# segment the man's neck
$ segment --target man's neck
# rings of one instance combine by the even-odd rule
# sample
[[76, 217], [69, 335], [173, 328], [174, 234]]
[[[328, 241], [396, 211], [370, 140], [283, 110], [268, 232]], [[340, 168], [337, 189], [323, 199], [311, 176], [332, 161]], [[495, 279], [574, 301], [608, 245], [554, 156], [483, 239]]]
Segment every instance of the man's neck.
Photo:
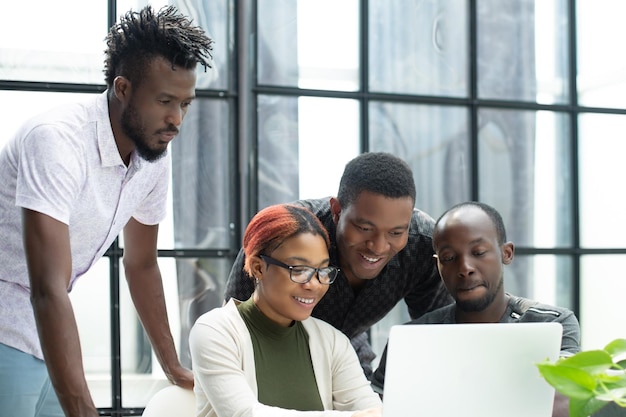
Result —
[[348, 274], [347, 272], [346, 277], [346, 278], [350, 286], [356, 295], [366, 284], [366, 280], [355, 277], [353, 274]]
[[114, 137], [120, 156], [126, 166], [129, 167], [132, 151], [134, 150], [134, 146], [130, 140], [124, 133], [121, 124], [121, 116], [122, 112], [120, 107], [120, 103], [114, 98], [108, 98], [109, 117]]

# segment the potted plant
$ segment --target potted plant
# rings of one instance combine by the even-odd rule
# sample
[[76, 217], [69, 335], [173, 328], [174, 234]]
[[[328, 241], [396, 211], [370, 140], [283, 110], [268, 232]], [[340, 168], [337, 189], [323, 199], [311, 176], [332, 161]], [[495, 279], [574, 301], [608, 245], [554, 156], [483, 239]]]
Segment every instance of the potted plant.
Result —
[[626, 339], [615, 339], [602, 349], [583, 351], [568, 357], [561, 358], [553, 362], [547, 360], [537, 365], [543, 378], [559, 392], [569, 398], [569, 411], [570, 417], [588, 417], [611, 402], [621, 407], [626, 407]]

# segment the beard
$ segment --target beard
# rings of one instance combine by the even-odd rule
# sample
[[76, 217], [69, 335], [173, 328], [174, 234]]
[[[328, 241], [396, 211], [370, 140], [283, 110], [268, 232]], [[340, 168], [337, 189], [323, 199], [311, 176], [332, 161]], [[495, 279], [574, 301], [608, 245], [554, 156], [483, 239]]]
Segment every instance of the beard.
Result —
[[476, 312], [480, 312], [484, 310], [491, 305], [500, 289], [503, 287], [503, 277], [502, 276], [497, 286], [493, 291], [489, 291], [481, 298], [473, 300], [461, 300], [463, 301], [456, 300], [456, 304], [458, 308], [462, 311], [467, 313]]
[[[141, 122], [141, 119], [137, 110], [131, 101], [125, 109], [123, 110], [121, 118], [121, 126], [123, 131], [130, 139], [133, 143], [138, 154], [141, 158], [149, 162], [153, 162], [164, 156], [167, 149], [167, 147], [159, 148], [155, 149], [150, 147], [148, 137], [144, 127]], [[175, 126], [168, 126], [165, 131], [178, 131]]]

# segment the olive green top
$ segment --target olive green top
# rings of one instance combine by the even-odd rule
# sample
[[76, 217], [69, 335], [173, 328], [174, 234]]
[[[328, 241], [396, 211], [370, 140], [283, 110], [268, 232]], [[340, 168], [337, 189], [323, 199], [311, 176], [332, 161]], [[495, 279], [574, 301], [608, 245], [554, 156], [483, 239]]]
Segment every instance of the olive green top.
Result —
[[237, 306], [238, 310], [250, 333], [253, 347], [258, 389], [258, 399], [262, 404], [288, 409], [293, 409], [303, 411], [322, 411], [323, 407], [315, 377], [309, 349], [308, 336], [301, 322], [296, 321], [289, 327], [280, 326], [265, 316], [256, 306], [251, 298]]

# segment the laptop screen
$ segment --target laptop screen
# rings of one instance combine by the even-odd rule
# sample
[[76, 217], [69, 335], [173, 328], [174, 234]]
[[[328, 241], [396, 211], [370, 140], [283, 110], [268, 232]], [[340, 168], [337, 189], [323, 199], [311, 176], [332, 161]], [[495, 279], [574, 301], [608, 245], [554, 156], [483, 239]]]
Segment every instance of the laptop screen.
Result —
[[556, 360], [560, 353], [562, 326], [558, 323], [490, 323], [486, 324], [442, 324], [398, 325], [391, 327], [389, 336], [383, 402], [383, 417], [435, 416], [440, 417], [551, 417], [555, 391], [540, 375], [536, 364], [547, 359]]

